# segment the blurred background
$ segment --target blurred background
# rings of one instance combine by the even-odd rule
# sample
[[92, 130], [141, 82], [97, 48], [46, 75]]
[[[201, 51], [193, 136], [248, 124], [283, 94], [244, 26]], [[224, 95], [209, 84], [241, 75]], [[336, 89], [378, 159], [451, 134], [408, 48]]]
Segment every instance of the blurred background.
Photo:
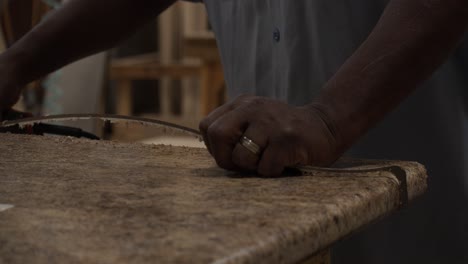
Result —
[[[210, 29], [203, 5], [179, 1], [156, 19], [142, 28], [132, 37], [114, 49], [93, 56], [71, 64], [31, 84], [24, 90], [22, 98], [14, 108], [30, 112], [36, 115], [83, 113], [118, 114], [154, 118], [194, 128], [198, 128], [198, 122], [209, 112], [225, 101], [225, 90], [222, 70], [215, 39]], [[59, 0], [0, 0], [1, 27], [0, 44], [1, 52], [12, 45], [33, 27], [64, 2]], [[132, 125], [120, 127], [115, 125], [103, 126], [93, 121], [80, 121], [66, 124], [78, 127], [108, 139], [123, 141], [136, 141], [154, 143], [175, 139], [169, 139], [157, 129]], [[195, 145], [202, 146], [199, 142], [181, 137], [176, 139], [175, 145]]]

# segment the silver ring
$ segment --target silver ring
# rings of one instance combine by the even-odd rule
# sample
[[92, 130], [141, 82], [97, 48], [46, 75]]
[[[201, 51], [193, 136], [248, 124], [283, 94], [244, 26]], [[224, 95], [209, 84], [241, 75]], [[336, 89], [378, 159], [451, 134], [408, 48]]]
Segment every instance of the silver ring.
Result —
[[239, 143], [244, 147], [251, 152], [256, 155], [259, 155], [261, 151], [260, 147], [254, 142], [252, 140], [245, 136], [242, 136]]

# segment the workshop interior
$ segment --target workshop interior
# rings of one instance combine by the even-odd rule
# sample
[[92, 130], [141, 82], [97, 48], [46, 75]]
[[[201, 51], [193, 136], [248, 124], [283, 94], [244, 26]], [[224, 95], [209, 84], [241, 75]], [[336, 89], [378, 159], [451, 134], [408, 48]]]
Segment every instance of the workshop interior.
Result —
[[[225, 88], [221, 64], [214, 36], [210, 29], [204, 6], [184, 2], [179, 2], [153, 21], [148, 23], [131, 37], [113, 49], [75, 62], [27, 85], [14, 109], [37, 116], [69, 114], [109, 114], [159, 119], [191, 128], [198, 128], [199, 121], [211, 111], [225, 102]], [[22, 0], [20, 1], [2, 1], [2, 36], [1, 50], [6, 49], [30, 30], [55, 9], [60, 7], [61, 1]], [[111, 125], [90, 120], [61, 122], [62, 126], [68, 125], [72, 127], [69, 135], [78, 135], [74, 128], [102, 138], [120, 141], [153, 143], [168, 142], [176, 145], [203, 146], [198, 140], [194, 141], [192, 137], [170, 137], [155, 129], [131, 124], [125, 126]], [[38, 134], [44, 132], [44, 128], [36, 128]], [[55, 129], [65, 133], [64, 128], [57, 127]], [[46, 131], [54, 132], [51, 126]]]
[[[175, 3], [113, 48], [73, 62], [25, 85], [15, 106], [0, 115], [0, 263], [281, 263], [302, 264], [439, 263], [468, 264], [468, 146], [467, 91], [460, 88], [468, 85], [468, 46], [465, 41], [425, 84], [424, 88], [412, 93], [380, 123], [356, 141], [356, 146], [345, 150], [327, 166], [296, 163], [286, 166], [280, 176], [266, 177], [258, 171], [265, 153], [276, 158], [248, 135], [241, 134], [234, 140], [224, 138], [235, 151], [239, 147], [246, 155], [241, 161], [256, 157], [254, 170], [224, 165], [216, 156], [218, 150], [199, 123], [212, 113], [212, 118], [232, 109], [214, 112], [234, 100], [229, 95], [245, 88], [227, 86], [250, 79], [236, 78], [248, 71], [232, 62], [244, 63], [255, 70], [254, 84], [300, 82], [318, 84], [313, 77], [300, 75], [308, 66], [319, 79], [341, 66], [341, 57], [359, 47], [354, 44], [372, 29], [381, 14], [363, 15], [374, 10], [383, 11], [384, 3], [406, 1], [244, 0], [162, 1]], [[73, 0], [0, 0], [0, 56], [43, 21]], [[321, 107], [315, 107], [323, 127], [337, 137], [341, 135]], [[358, 71], [378, 75], [371, 68], [393, 55], [392, 50]], [[274, 91], [289, 99], [300, 101], [314, 92], [302, 96], [294, 92]], [[241, 40], [242, 29], [251, 28], [258, 40]], [[304, 39], [317, 45], [306, 51], [296, 51]], [[425, 3], [425, 8], [444, 1], [407, 0], [412, 3]], [[367, 96], [356, 92], [347, 101], [364, 101]], [[291, 142], [284, 140], [276, 152], [287, 151]], [[92, 45], [94, 39], [81, 39], [82, 46]], [[404, 16], [406, 10], [389, 14], [396, 18]], [[303, 6], [314, 6], [323, 10], [305, 11]], [[413, 20], [418, 21], [426, 17], [422, 10]], [[220, 47], [240, 52], [231, 56]], [[306, 61], [310, 57], [324, 59], [318, 63]], [[337, 23], [324, 23], [326, 18], [342, 20]], [[254, 43], [252, 49], [238, 51], [247, 44]], [[294, 25], [310, 21], [311, 26], [299, 27]], [[283, 17], [282, 23], [274, 24], [275, 16]], [[311, 35], [296, 38], [303, 30]], [[245, 14], [259, 18], [242, 20]], [[345, 33], [349, 27], [358, 34]], [[295, 52], [282, 50], [292, 46]], [[277, 77], [284, 70], [286, 78]]]

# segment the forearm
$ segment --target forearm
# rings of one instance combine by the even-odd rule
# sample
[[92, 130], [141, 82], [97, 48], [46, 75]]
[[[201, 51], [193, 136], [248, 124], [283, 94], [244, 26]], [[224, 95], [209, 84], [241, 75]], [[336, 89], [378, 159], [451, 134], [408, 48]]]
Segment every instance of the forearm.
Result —
[[112, 47], [133, 33], [137, 28], [156, 16], [175, 1], [173, 0], [142, 0], [138, 1], [126, 0], [70, 0], [27, 34], [6, 52], [0, 56], [0, 62], [7, 64], [13, 68], [18, 80], [22, 84], [29, 82], [76, 60]]
[[439, 67], [447, 58], [457, 45], [466, 29], [468, 22], [468, 2], [464, 0], [395, 0], [390, 2], [380, 20], [368, 38], [355, 53], [346, 62], [329, 82], [325, 86], [319, 97], [311, 106], [321, 108], [330, 121], [330, 125], [339, 142], [339, 148], [343, 151], [352, 143], [380, 120]]

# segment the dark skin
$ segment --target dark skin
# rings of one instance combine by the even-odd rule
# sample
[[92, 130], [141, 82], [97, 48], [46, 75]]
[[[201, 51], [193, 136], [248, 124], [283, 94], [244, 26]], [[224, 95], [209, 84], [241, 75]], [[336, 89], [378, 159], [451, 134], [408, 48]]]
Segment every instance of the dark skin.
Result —
[[[218, 165], [226, 169], [255, 171], [264, 176], [278, 176], [286, 166], [305, 165], [327, 166], [331, 164], [359, 138], [393, 109], [437, 69], [455, 48], [466, 30], [468, 23], [468, 0], [392, 0], [388, 5], [380, 20], [365, 42], [345, 63], [324, 87], [319, 97], [308, 105], [295, 107], [273, 99], [244, 95], [217, 109], [201, 122], [200, 128], [208, 148]], [[174, 1], [141, 0], [137, 6], [133, 0], [72, 0], [49, 19], [36, 28], [0, 57], [0, 71], [4, 77], [0, 83], [0, 109], [9, 109], [17, 99], [21, 86], [72, 61], [113, 46], [143, 24], [156, 16]], [[263, 149], [261, 155], [254, 155], [238, 143], [241, 135], [246, 135]], [[92, 44], [86, 45], [81, 39], [93, 39]]]
[[[237, 170], [255, 170], [260, 174], [266, 176], [277, 176], [286, 166], [303, 165], [327, 166], [331, 164], [359, 138], [393, 109], [437, 69], [456, 47], [465, 31], [468, 23], [468, 1], [452, 0], [429, 1], [425, 0], [395, 0], [390, 2], [380, 20], [368, 38], [361, 46], [345, 63], [325, 86], [319, 97], [308, 105], [300, 107], [288, 106], [281, 102], [265, 98], [243, 96], [216, 110], [201, 122], [200, 126], [209, 150], [220, 167]], [[260, 157], [253, 155], [239, 144], [237, 139], [244, 134], [258, 144], [264, 151]]]
[[28, 83], [37, 79], [74, 61], [115, 46], [128, 37], [143, 25], [153, 19], [168, 7], [176, 0], [140, 0], [136, 3], [130, 0], [102, 0], [98, 1], [88, 0], [71, 0], [53, 14], [48, 19], [37, 26], [16, 43], [6, 52], [0, 55], [0, 71], [3, 75], [0, 79], [0, 109], [8, 109], [19, 99], [20, 88]]

